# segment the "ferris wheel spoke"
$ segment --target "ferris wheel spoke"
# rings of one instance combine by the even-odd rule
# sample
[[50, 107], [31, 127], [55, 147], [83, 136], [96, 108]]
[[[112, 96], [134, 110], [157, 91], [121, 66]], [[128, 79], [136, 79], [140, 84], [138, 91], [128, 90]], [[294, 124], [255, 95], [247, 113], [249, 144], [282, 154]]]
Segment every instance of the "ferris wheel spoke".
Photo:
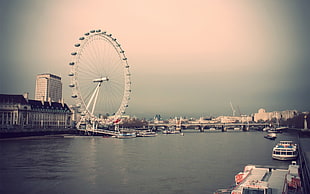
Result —
[[80, 62], [83, 63], [83, 67], [88, 68], [82, 72], [87, 71], [93, 71], [91, 72], [95, 73], [97, 72], [98, 74], [98, 70], [95, 64], [95, 61], [90, 57], [84, 57], [82, 61]]
[[92, 69], [84, 68], [80, 70], [79, 73], [79, 77], [82, 79], [88, 80], [88, 81], [98, 77], [99, 76], [98, 72], [97, 72]]
[[83, 53], [81, 61], [81, 63], [84, 63], [87, 68], [88, 66], [89, 70], [94, 70], [92, 71], [98, 72], [98, 70], [96, 66], [97, 61], [96, 60], [96, 56], [92, 53], [94, 52], [92, 48], [93, 47], [87, 46], [89, 47], [85, 47], [89, 49], [87, 52]]

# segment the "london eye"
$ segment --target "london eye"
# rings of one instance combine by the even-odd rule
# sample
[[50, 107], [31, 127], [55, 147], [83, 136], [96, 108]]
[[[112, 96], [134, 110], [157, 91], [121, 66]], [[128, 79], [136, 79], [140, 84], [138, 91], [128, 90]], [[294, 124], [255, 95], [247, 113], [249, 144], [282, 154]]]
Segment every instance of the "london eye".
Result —
[[131, 92], [131, 84], [129, 67], [126, 55], [119, 42], [110, 34], [104, 31], [98, 30], [91, 30], [79, 38], [77, 43], [73, 44], [75, 49], [71, 54], [73, 59], [69, 62], [70, 70], [69, 76], [71, 81], [69, 87], [72, 87], [72, 98], [74, 98], [76, 102], [76, 106], [81, 114], [81, 121], [93, 127], [98, 124], [112, 124], [122, 116], [128, 106], [129, 97]]

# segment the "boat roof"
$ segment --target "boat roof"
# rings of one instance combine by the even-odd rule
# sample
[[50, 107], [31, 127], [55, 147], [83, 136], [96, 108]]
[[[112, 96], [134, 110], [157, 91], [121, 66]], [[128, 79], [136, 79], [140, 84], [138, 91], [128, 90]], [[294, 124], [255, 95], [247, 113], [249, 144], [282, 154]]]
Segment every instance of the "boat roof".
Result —
[[289, 148], [293, 149], [291, 148], [296, 148], [296, 146], [290, 145], [284, 145], [286, 146], [282, 145], [276, 145], [275, 149], [276, 148], [280, 148], [291, 149]]
[[272, 189], [272, 194], [282, 193], [283, 185], [286, 175], [288, 172], [288, 170], [280, 169], [264, 168], [260, 168], [254, 167], [251, 171], [249, 175], [247, 176], [243, 182], [234, 188], [234, 191], [242, 191], [243, 188], [249, 188], [264, 189], [268, 189], [268, 188]]
[[283, 140], [285, 141], [280, 141], [279, 144], [292, 144], [294, 142], [290, 140]]
[[273, 170], [271, 175], [268, 181], [269, 184], [269, 188], [272, 188], [272, 192], [273, 194], [282, 193], [283, 187], [283, 185], [285, 181], [286, 176], [288, 172], [288, 170], [278, 169], [274, 170]]
[[297, 145], [295, 144], [278, 144], [272, 149], [275, 150], [288, 150], [286, 151], [293, 150], [297, 150]]
[[[268, 171], [268, 169], [261, 168], [257, 168], [255, 167], [251, 169], [250, 173], [240, 185], [236, 186], [234, 190], [242, 190], [242, 187], [249, 187], [247, 186], [254, 184], [255, 182], [257, 186], [262, 184], [261, 179], [262, 181], [265, 175]], [[261, 182], [258, 182], [259, 181]]]

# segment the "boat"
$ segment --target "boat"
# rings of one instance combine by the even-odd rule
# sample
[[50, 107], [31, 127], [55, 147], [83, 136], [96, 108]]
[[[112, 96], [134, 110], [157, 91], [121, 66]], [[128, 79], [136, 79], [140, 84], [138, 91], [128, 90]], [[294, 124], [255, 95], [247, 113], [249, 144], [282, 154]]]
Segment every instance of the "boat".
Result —
[[141, 131], [137, 132], [136, 136], [139, 137], [155, 137], [157, 135], [156, 132], [150, 131]]
[[181, 132], [177, 130], [165, 130], [161, 133], [166, 134], [180, 134]]
[[268, 133], [282, 133], [282, 129], [274, 128], [272, 128], [268, 130]]
[[121, 139], [125, 139], [136, 138], [136, 134], [135, 132], [127, 131], [121, 131], [117, 133], [116, 133], [115, 137]]
[[264, 136], [264, 138], [272, 140], [275, 140], [277, 138], [277, 134], [275, 133], [268, 133], [268, 134]]
[[268, 126], [262, 129], [264, 130], [262, 131], [266, 132], [270, 130], [271, 128]]
[[282, 160], [294, 160], [297, 158], [298, 154], [298, 148], [297, 144], [296, 144], [292, 141], [281, 141], [273, 148], [272, 153], [272, 157], [273, 159]]
[[262, 167], [254, 165], [249, 165], [245, 166], [243, 172], [238, 173], [235, 177], [235, 186], [231, 188], [225, 189], [220, 189], [213, 193], [216, 194], [221, 194], [225, 193], [236, 194], [259, 194], [296, 193], [301, 193], [301, 181], [299, 173], [299, 164], [298, 166], [295, 160], [289, 165], [288, 169], [279, 169], [272, 167]]
[[283, 127], [285, 126], [281, 127], [277, 127], [276, 130], [280, 130], [280, 131], [288, 129], [288, 127]]
[[180, 134], [181, 132], [181, 130], [179, 128], [171, 127], [168, 129], [166, 129], [161, 132], [164, 134]]

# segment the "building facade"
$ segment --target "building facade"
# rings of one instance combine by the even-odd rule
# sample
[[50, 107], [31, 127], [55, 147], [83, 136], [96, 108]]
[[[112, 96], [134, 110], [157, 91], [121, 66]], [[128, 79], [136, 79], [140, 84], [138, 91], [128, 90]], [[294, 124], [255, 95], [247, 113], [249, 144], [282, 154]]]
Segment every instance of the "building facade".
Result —
[[44, 73], [46, 74], [41, 74], [37, 75], [36, 81], [35, 100], [42, 100], [47, 101], [51, 100], [53, 102], [60, 102], [62, 98], [62, 86], [61, 77], [48, 73]]
[[72, 113], [68, 106], [64, 103], [47, 101], [31, 100], [28, 99], [27, 96], [19, 95], [10, 95], [0, 94], [0, 130], [13, 130], [34, 129], [38, 129], [67, 128], [71, 128], [72, 121]]
[[298, 113], [298, 111], [296, 110], [290, 110], [280, 111], [266, 112], [266, 110], [261, 108], [261, 109], [258, 110], [258, 113], [255, 113], [254, 116], [254, 120], [255, 122], [264, 121], [271, 121], [272, 119], [279, 120], [286, 120], [292, 118], [294, 118]]

